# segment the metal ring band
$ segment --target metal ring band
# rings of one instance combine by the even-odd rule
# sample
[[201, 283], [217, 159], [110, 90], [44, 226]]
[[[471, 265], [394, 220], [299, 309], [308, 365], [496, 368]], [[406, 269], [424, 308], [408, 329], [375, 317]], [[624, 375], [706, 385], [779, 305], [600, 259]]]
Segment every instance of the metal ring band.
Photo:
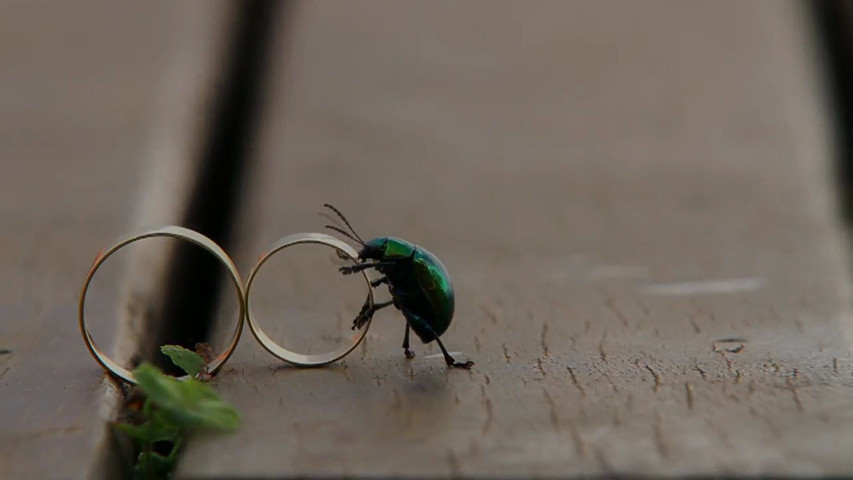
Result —
[[[261, 328], [253, 316], [250, 302], [251, 290], [255, 276], [264, 264], [271, 256], [284, 249], [299, 244], [322, 244], [333, 248], [343, 253], [356, 262], [358, 253], [347, 243], [335, 237], [320, 233], [301, 233], [287, 236], [278, 241], [262, 256], [249, 274], [245, 290], [247, 313], [247, 320], [251, 331], [260, 344], [269, 352], [278, 358], [299, 366], [318, 366], [330, 363], [344, 357], [357, 347], [366, 335], [372, 319], [369, 319], [353, 338], [352, 343], [332, 352], [310, 355], [297, 353], [283, 348], [270, 338]], [[374, 303], [373, 291], [366, 271], [361, 271], [368, 288], [368, 295], [367, 300], [371, 308]]]
[[[232, 260], [221, 247], [205, 236], [195, 231], [180, 226], [167, 226], [136, 234], [119, 241], [114, 245], [102, 251], [96, 258], [87, 276], [79, 298], [79, 309], [78, 313], [79, 325], [84, 342], [92, 356], [107, 372], [131, 384], [136, 384], [131, 371], [119, 365], [100, 350], [97, 346], [86, 324], [84, 310], [86, 295], [92, 278], [106, 259], [123, 247], [139, 240], [154, 237], [169, 237], [188, 241], [203, 248], [212, 254], [227, 268], [238, 295], [238, 303], [239, 313], [237, 326], [227, 349], [208, 364], [208, 369], [211, 374], [216, 372], [228, 359], [234, 351], [241, 335], [245, 313], [244, 287], [240, 276]], [[190, 376], [182, 376], [182, 381]]]

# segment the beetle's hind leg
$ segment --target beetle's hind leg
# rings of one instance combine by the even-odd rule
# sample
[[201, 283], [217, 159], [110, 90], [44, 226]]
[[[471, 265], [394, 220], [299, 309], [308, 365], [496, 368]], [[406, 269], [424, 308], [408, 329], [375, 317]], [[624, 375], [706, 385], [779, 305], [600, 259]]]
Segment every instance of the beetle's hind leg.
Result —
[[[471, 361], [463, 362], [458, 362], [450, 355], [441, 341], [429, 324], [421, 317], [409, 311], [404, 309], [403, 312], [407, 320], [407, 327], [412, 323], [417, 326], [417, 331], [423, 340], [426, 336], [426, 342], [430, 341], [428, 335], [420, 335], [422, 332], [430, 334], [439, 346], [446, 362], [449, 367], [469, 369], [475, 364]], [[408, 327], [404, 341], [404, 348], [406, 348], [409, 330]]]
[[409, 349], [410, 345], [409, 341], [410, 337], [410, 326], [408, 322], [406, 322], [406, 328], [402, 347], [404, 350], [404, 354], [407, 359], [412, 359], [415, 357], [415, 353]]
[[474, 361], [458, 362], [449, 354], [444, 346], [438, 337], [436, 335], [435, 340], [438, 344], [444, 356], [445, 361], [449, 367], [457, 368], [470, 369], [474, 365]]

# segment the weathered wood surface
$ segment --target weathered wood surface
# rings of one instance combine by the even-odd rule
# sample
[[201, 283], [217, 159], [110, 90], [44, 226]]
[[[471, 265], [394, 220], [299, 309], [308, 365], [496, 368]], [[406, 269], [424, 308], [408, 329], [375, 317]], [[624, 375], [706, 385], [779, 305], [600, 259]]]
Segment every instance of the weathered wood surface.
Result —
[[[178, 471], [186, 478], [316, 475], [566, 475], [614, 472], [668, 474], [835, 473], [853, 470], [849, 447], [853, 439], [848, 271], [831, 188], [829, 146], [807, 14], [792, 2], [370, 2], [352, 3], [300, 2], [274, 55], [278, 66], [258, 148], [260, 164], [244, 207], [247, 216], [237, 260], [246, 273], [262, 250], [284, 234], [318, 230], [325, 220], [315, 215], [323, 201], [342, 206], [363, 236], [393, 234], [429, 246], [450, 268], [457, 294], [457, 314], [444, 342], [477, 362], [472, 371], [446, 370], [434, 346], [415, 345], [419, 357], [406, 362], [400, 348], [404, 324], [398, 312], [378, 313], [365, 347], [329, 368], [302, 370], [282, 365], [246, 336], [215, 384], [245, 414], [237, 434], [197, 436], [188, 444]], [[304, 290], [302, 300], [326, 308], [333, 292]], [[313, 280], [310, 272], [280, 282], [285, 286]], [[334, 276], [329, 263], [316, 275]]]
[[[188, 189], [192, 185], [202, 117], [215, 79], [225, 13], [221, 3], [204, 8], [186, 3], [149, 2], [116, 6], [107, 2], [4, 2], [0, 7], [0, 154], [4, 167], [0, 182], [0, 217], [3, 227], [0, 254], [0, 348], [12, 351], [0, 355], [1, 406], [0, 411], [0, 473], [3, 478], [51, 478], [116, 477], [104, 422], [113, 418], [116, 390], [84, 348], [77, 326], [77, 300], [80, 287], [97, 251], [129, 229], [180, 222]], [[142, 314], [115, 288], [116, 297], [94, 296], [89, 307], [110, 316], [113, 325], [98, 323], [92, 326], [101, 346], [127, 360], [139, 338], [128, 334]], [[145, 295], [152, 292], [167, 259], [148, 260], [126, 283], [137, 302], [146, 303]], [[125, 324], [113, 340], [119, 317]]]

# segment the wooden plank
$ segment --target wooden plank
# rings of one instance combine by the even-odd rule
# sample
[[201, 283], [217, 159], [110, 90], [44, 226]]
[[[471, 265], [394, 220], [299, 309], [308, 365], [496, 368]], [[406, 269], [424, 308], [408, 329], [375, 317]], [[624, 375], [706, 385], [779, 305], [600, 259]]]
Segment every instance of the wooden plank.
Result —
[[[315, 215], [323, 201], [343, 206], [363, 236], [393, 234], [425, 245], [447, 263], [457, 292], [457, 318], [443, 339], [450, 349], [477, 362], [470, 372], [446, 369], [434, 346], [415, 346], [418, 358], [406, 362], [399, 347], [404, 325], [397, 311], [378, 314], [364, 347], [328, 368], [304, 370], [283, 366], [246, 337], [215, 386], [244, 413], [243, 425], [237, 434], [197, 436], [188, 444], [178, 476], [197, 478], [268, 477], [309, 475], [508, 476], [626, 473], [669, 474], [825, 474], [849, 471], [851, 381], [849, 279], [830, 183], [829, 151], [806, 14], [793, 2], [376, 2], [301, 3], [275, 58], [280, 61], [260, 146], [261, 161], [247, 202], [243, 244], [236, 256], [247, 271], [262, 250], [284, 234], [319, 230], [323, 220]], [[335, 272], [327, 262], [324, 269], [302, 270], [267, 286], [283, 295]], [[305, 288], [299, 308], [327, 308], [336, 291]], [[306, 319], [301, 327], [309, 334], [318, 328]], [[285, 312], [275, 322], [295, 320]]]
[[[0, 7], [0, 135], [0, 157], [7, 163], [0, 181], [0, 217], [4, 226], [0, 251], [0, 347], [12, 351], [0, 357], [3, 405], [0, 415], [0, 469], [7, 478], [116, 478], [121, 468], [107, 443], [105, 421], [113, 418], [118, 390], [91, 358], [80, 340], [76, 318], [77, 296], [94, 255], [117, 236], [131, 229], [180, 221], [195, 172], [201, 138], [200, 120], [211, 97], [227, 15], [224, 2], [207, 6], [167, 2], [149, 2], [118, 7], [110, 3], [90, 1], [72, 4], [5, 2]], [[101, 346], [118, 352], [118, 358], [128, 359], [138, 348], [141, 311], [130, 312], [128, 298], [91, 298], [94, 309], [107, 313], [121, 326], [99, 331]], [[155, 299], [168, 258], [146, 263], [139, 258], [128, 263], [137, 276], [124, 279], [139, 303]]]

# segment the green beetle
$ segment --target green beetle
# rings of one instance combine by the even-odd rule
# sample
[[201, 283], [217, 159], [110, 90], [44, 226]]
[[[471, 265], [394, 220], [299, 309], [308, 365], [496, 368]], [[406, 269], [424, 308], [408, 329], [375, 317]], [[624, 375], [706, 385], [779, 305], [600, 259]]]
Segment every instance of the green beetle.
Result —
[[365, 242], [354, 230], [343, 214], [331, 204], [324, 204], [345, 223], [352, 235], [340, 228], [330, 225], [326, 227], [344, 235], [362, 246], [358, 255], [359, 263], [349, 266], [340, 267], [340, 272], [345, 275], [373, 268], [383, 276], [371, 283], [374, 288], [384, 283], [388, 284], [392, 300], [387, 302], [375, 304], [371, 307], [366, 304], [353, 322], [353, 329], [362, 327], [377, 310], [393, 305], [401, 311], [406, 320], [406, 328], [403, 347], [406, 358], [413, 358], [414, 354], [409, 348], [409, 334], [412, 329], [424, 343], [437, 342], [448, 366], [469, 369], [474, 362], [457, 362], [448, 352], [439, 338], [448, 328], [454, 315], [455, 299], [449, 275], [445, 267], [435, 255], [420, 246], [395, 237], [379, 237]]

